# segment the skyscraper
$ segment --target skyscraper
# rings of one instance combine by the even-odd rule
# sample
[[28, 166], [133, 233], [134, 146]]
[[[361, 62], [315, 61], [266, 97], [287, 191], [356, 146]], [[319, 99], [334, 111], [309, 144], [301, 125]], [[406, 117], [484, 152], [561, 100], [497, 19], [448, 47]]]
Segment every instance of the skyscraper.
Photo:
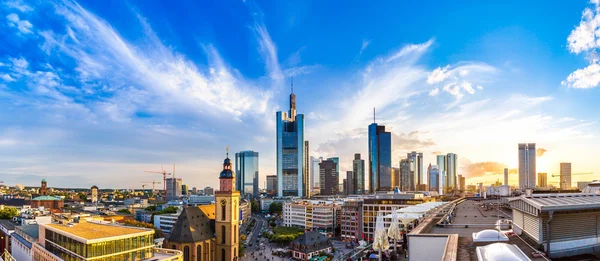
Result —
[[269, 195], [275, 195], [277, 192], [277, 176], [275, 175], [267, 175], [266, 178], [267, 185], [266, 186], [266, 190]]
[[344, 191], [346, 195], [355, 194], [354, 183], [354, 178], [353, 171], [347, 171], [346, 174], [346, 179], [345, 179], [347, 183], [345, 184]]
[[464, 191], [466, 186], [466, 177], [462, 176], [463, 175], [458, 175], [458, 186], [459, 190]]
[[414, 175], [412, 171], [411, 170], [411, 164], [409, 159], [401, 159], [400, 164], [400, 190], [403, 191], [413, 191], [415, 190], [414, 185]]
[[418, 190], [420, 186], [421, 185], [425, 184], [425, 181], [423, 165], [423, 155], [422, 153], [418, 153], [413, 151], [413, 152], [407, 154], [407, 159], [409, 160], [410, 164], [410, 169], [411, 173], [413, 176], [412, 181], [411, 190]]
[[303, 165], [304, 165], [302, 169], [303, 171], [303, 176], [302, 174], [303, 180], [302, 187], [303, 191], [302, 195], [306, 197], [310, 197], [311, 188], [310, 187], [310, 179], [309, 172], [310, 164], [309, 159], [310, 161], [309, 152], [309, 142], [307, 139], [304, 143], [304, 158]]
[[354, 193], [352, 194], [356, 194], [361, 195], [365, 193], [365, 162], [361, 157], [360, 153], [356, 153], [353, 162], [353, 176], [354, 178], [353, 183]]
[[178, 199], [182, 194], [182, 179], [180, 178], [167, 178], [166, 180], [166, 184], [167, 192], [166, 199], [167, 201], [174, 200]]
[[456, 189], [457, 187], [457, 155], [453, 153], [448, 153], [445, 158], [446, 160], [445, 164], [446, 178], [446, 185], [448, 189]]
[[319, 177], [320, 173], [319, 168], [319, 163], [324, 159], [321, 157], [317, 158], [317, 157], [310, 156], [310, 169], [311, 183], [311, 187], [319, 187]]
[[508, 185], [508, 168], [504, 168], [504, 184], [502, 185]]
[[432, 165], [430, 164], [428, 168], [428, 173], [429, 181], [428, 183], [429, 187], [429, 191], [438, 191], [439, 193], [440, 185], [440, 175], [439, 167], [436, 165]]
[[519, 188], [522, 190], [529, 188], [535, 188], [536, 166], [536, 154], [535, 143], [519, 143], [518, 146], [519, 164], [518, 162], [519, 174]]
[[392, 186], [391, 181], [391, 133], [385, 131], [385, 126], [381, 125], [378, 125], [374, 122], [368, 126], [369, 170], [370, 192], [373, 193], [380, 190], [391, 190]]
[[392, 167], [391, 170], [392, 184], [392, 188], [400, 188], [400, 168], [398, 167]]
[[571, 163], [560, 163], [560, 188], [563, 189], [570, 189], [571, 187]]
[[325, 160], [320, 163], [320, 195], [334, 195], [338, 194], [339, 190], [339, 175], [337, 171], [337, 164], [334, 160], [334, 158], [330, 158]]
[[306, 190], [305, 186], [306, 178], [303, 177], [306, 173], [304, 169], [306, 165], [305, 162], [305, 151], [304, 126], [304, 114], [296, 114], [296, 99], [293, 88], [289, 98], [290, 107], [289, 112], [282, 112], [280, 111], [276, 113], [276, 140], [277, 162], [278, 190], [278, 196], [293, 196], [306, 197], [309, 195], [303, 194]]
[[538, 173], [538, 180], [537, 185], [540, 187], [547, 187], [547, 173]]
[[437, 155], [436, 157], [437, 165], [439, 169], [441, 178], [442, 179], [440, 183], [440, 191], [443, 191], [439, 194], [447, 193], [447, 186], [448, 186], [447, 182], [446, 155]]
[[259, 190], [258, 186], [259, 182], [259, 153], [250, 150], [248, 151], [243, 151], [235, 154], [236, 182], [236, 190], [240, 192], [242, 198], [257, 198], [259, 195]]

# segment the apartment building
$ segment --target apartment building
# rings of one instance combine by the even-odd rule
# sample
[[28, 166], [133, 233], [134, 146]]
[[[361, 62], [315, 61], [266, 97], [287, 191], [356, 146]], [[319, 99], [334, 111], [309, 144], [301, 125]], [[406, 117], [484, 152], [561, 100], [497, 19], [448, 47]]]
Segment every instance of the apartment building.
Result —
[[348, 242], [357, 242], [362, 240], [363, 222], [363, 210], [362, 206], [363, 204], [362, 200], [355, 200], [353, 201], [345, 201], [341, 207], [340, 216], [340, 225], [341, 237], [343, 241]]
[[[414, 205], [420, 204], [425, 202], [425, 194], [415, 193], [413, 194], [387, 194], [377, 195], [371, 198], [365, 198], [362, 205], [363, 233], [363, 238], [365, 241], [372, 242], [373, 240], [376, 223], [377, 214], [380, 210], [385, 215], [391, 214], [394, 207], [398, 209]], [[389, 227], [389, 222], [385, 221], [384, 222], [385, 227]]]
[[340, 202], [331, 201], [303, 200], [305, 201], [290, 202], [284, 203], [283, 210], [283, 216], [284, 226], [293, 227], [299, 227], [308, 230], [315, 229], [322, 232], [334, 232], [338, 222], [337, 215], [341, 208]]

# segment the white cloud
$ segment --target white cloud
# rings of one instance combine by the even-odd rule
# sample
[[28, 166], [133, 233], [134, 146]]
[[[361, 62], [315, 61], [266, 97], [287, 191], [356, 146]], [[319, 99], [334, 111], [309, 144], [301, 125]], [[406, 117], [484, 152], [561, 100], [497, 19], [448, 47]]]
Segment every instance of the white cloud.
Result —
[[263, 57], [265, 61], [265, 66], [271, 78], [276, 80], [280, 80], [284, 78], [279, 62], [277, 52], [277, 48], [270, 36], [265, 25], [261, 23], [256, 22], [254, 29], [256, 33], [259, 44], [259, 50]]
[[29, 21], [25, 20], [20, 20], [19, 16], [17, 14], [13, 13], [6, 16], [6, 17], [8, 21], [8, 25], [12, 27], [17, 27], [20, 32], [24, 34], [28, 34], [32, 33], [31, 28], [33, 27], [31, 23]]
[[429, 96], [437, 96], [439, 93], [439, 89], [437, 88], [432, 89], [429, 93]]
[[363, 39], [359, 53], [359, 57], [369, 45], [371, 42], [371, 40], [365, 39]]
[[567, 39], [569, 51], [576, 54], [584, 53], [590, 65], [582, 69], [578, 69], [570, 74], [567, 78], [561, 82], [562, 85], [572, 88], [592, 88], [597, 87], [600, 82], [600, 68], [598, 56], [598, 50], [600, 47], [600, 6], [598, 1], [590, 1], [595, 6], [592, 8], [585, 8], [582, 14], [580, 24], [573, 30], [571, 32]]
[[8, 1], [4, 4], [9, 8], [13, 8], [18, 10], [21, 12], [26, 12], [33, 11], [33, 8], [25, 4], [21, 1], [20, 0], [16, 0], [14, 1]]
[[318, 65], [305, 65], [307, 66], [303, 66], [288, 68], [283, 70], [282, 74], [287, 78], [291, 77], [295, 77], [295, 76], [308, 74], [321, 66]]
[[427, 82], [427, 83], [432, 84], [438, 83], [443, 81], [448, 78], [451, 74], [452, 73], [448, 72], [449, 65], [448, 65], [443, 68], [440, 67], [436, 68], [433, 72], [432, 71], [428, 77]]
[[483, 86], [479, 85], [477, 85], [477, 89], [479, 90], [483, 90], [484, 89]]
[[9, 75], [9, 74], [2, 74], [1, 73], [0, 78], [7, 82], [11, 82], [16, 80], [13, 78]]
[[472, 95], [473, 93], [474, 95], [475, 91], [473, 88], [471, 83], [467, 81], [463, 81], [460, 85], [462, 89], [466, 91], [467, 92]]
[[562, 81], [561, 84], [568, 87], [575, 88], [593, 88], [597, 86], [600, 82], [600, 65], [596, 63], [593, 63], [583, 69], [579, 69], [569, 75], [566, 80]]

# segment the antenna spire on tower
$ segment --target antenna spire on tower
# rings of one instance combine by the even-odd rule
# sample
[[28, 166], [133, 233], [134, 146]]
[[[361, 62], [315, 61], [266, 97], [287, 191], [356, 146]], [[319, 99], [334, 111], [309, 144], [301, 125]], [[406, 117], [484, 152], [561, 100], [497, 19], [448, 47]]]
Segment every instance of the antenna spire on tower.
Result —
[[294, 78], [292, 75], [291, 80], [291, 92], [293, 95], [293, 82]]
[[373, 123], [376, 123], [375, 110], [375, 106], [373, 109]]
[[228, 159], [229, 148], [228, 144], [226, 147], [226, 155]]

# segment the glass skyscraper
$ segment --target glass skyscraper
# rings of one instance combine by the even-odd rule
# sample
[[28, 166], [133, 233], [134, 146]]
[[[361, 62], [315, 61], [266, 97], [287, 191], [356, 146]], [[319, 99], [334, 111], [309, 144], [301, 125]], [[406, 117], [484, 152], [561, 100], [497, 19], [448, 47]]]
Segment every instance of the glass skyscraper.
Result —
[[368, 126], [369, 166], [369, 178], [370, 186], [369, 188], [371, 193], [382, 190], [392, 190], [391, 163], [391, 133], [385, 131], [385, 126], [381, 125], [378, 125], [374, 122]]
[[351, 194], [363, 195], [365, 192], [365, 162], [362, 158], [361, 160], [361, 155], [358, 153], [356, 153], [353, 162], [353, 176], [354, 180], [353, 181], [353, 186], [354, 192]]
[[448, 153], [445, 158], [446, 160], [445, 164], [446, 178], [446, 185], [448, 189], [457, 189], [457, 154], [453, 153]]
[[425, 185], [425, 179], [423, 165], [423, 155], [422, 153], [418, 153], [413, 151], [414, 152], [408, 153], [407, 154], [407, 159], [409, 160], [410, 164], [410, 170], [413, 177], [411, 188], [411, 190], [417, 191], [420, 190], [424, 190], [423, 185]]
[[236, 188], [241, 194], [241, 198], [257, 198], [259, 195], [259, 156], [258, 152], [250, 151], [243, 151], [235, 154], [236, 180]]
[[280, 111], [276, 113], [276, 138], [278, 191], [277, 195], [280, 197], [287, 196], [292, 196], [307, 197], [306, 191], [308, 190], [308, 177], [303, 176], [308, 175], [308, 171], [305, 171], [305, 167], [309, 165], [304, 163], [308, 152], [304, 150], [306, 145], [304, 137], [304, 114], [296, 114], [296, 98], [292, 91], [289, 98], [290, 107], [289, 112], [282, 112]]
[[523, 190], [529, 188], [535, 188], [536, 180], [536, 154], [535, 143], [518, 143], [518, 150], [519, 160], [518, 164], [519, 176], [519, 188]]
[[429, 186], [429, 191], [439, 191], [441, 178], [440, 180], [440, 173], [439, 169], [437, 165], [432, 165], [430, 164], [428, 168], [428, 172], [429, 180], [428, 184]]

